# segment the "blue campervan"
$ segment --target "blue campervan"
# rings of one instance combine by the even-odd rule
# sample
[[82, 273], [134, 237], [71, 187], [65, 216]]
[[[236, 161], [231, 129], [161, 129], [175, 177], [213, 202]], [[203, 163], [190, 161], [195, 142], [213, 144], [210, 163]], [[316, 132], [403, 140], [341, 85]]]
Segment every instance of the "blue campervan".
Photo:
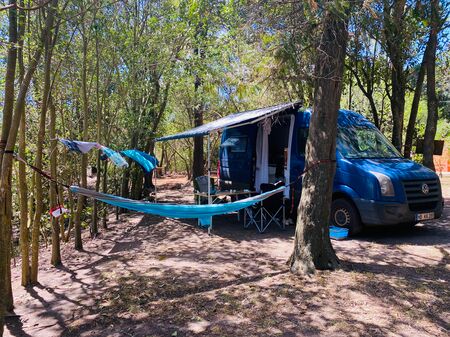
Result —
[[[440, 182], [435, 172], [419, 164], [404, 158], [373, 124], [363, 116], [353, 111], [339, 110], [336, 152], [337, 165], [334, 181], [333, 199], [330, 220], [333, 225], [348, 228], [353, 233], [359, 232], [364, 226], [408, 224], [413, 225], [421, 221], [435, 219], [441, 216], [443, 205]], [[219, 153], [219, 182], [222, 189], [247, 189], [258, 190], [259, 183], [274, 183], [280, 180], [287, 184], [296, 181], [291, 189], [287, 189], [285, 197], [290, 199], [292, 205], [297, 205], [300, 197], [301, 189], [301, 180], [297, 179], [303, 171], [305, 164], [305, 150], [311, 112], [294, 106], [266, 119], [229, 128], [223, 131]]]

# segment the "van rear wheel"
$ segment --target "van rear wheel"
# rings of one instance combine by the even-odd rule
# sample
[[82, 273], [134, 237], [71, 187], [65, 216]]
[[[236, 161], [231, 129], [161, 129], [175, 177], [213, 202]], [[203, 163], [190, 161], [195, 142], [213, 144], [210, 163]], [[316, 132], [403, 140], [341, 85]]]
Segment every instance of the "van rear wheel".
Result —
[[339, 199], [333, 200], [331, 207], [330, 221], [333, 226], [339, 227], [348, 228], [351, 235], [357, 234], [361, 232], [362, 228], [361, 222], [358, 210], [356, 208], [353, 203], [345, 199], [341, 198]]

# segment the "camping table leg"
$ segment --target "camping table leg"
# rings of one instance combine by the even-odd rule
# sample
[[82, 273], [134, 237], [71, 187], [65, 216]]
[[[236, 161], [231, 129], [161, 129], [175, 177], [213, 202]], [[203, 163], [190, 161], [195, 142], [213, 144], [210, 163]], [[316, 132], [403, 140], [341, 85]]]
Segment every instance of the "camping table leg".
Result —
[[[257, 228], [258, 227], [256, 222], [255, 220], [255, 216], [256, 218], [257, 214], [250, 213], [252, 212], [252, 210], [251, 206], [244, 209], [244, 227], [245, 229], [250, 227], [250, 226], [253, 222]], [[248, 216], [248, 220], [247, 222], [247, 218]]]
[[263, 202], [261, 199], [261, 220], [259, 228], [258, 226], [258, 231], [261, 233], [263, 233], [264, 229], [264, 221]]

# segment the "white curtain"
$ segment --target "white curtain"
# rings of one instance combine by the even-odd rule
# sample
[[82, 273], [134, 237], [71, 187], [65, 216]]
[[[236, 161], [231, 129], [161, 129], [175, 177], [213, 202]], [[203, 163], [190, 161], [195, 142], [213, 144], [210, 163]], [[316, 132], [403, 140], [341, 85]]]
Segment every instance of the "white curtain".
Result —
[[[289, 132], [288, 145], [287, 162], [287, 166], [284, 173], [285, 177], [285, 185], [289, 185], [290, 181], [290, 177], [291, 157], [291, 152], [293, 133], [295, 119], [294, 115], [291, 115], [290, 122]], [[286, 187], [284, 193], [285, 198], [289, 198], [290, 194], [289, 187]]]
[[260, 193], [260, 185], [263, 183], [268, 183], [269, 179], [269, 174], [268, 155], [269, 157], [268, 148], [268, 137], [271, 131], [271, 119], [267, 118], [258, 124], [258, 128], [256, 142], [256, 161], [255, 184], [256, 191]]

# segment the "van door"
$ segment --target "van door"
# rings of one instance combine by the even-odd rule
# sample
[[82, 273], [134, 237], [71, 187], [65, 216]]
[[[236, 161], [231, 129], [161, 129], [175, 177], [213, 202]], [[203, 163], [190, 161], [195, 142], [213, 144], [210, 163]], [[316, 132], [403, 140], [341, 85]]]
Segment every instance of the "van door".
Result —
[[306, 111], [307, 112], [299, 112], [295, 120], [295, 126], [293, 131], [291, 152], [290, 175], [290, 181], [295, 183], [293, 184], [293, 188], [291, 188], [291, 198], [294, 197], [294, 204], [297, 205], [300, 199], [302, 185], [301, 183], [302, 179], [298, 177], [302, 174], [305, 166], [305, 155], [306, 145], [309, 129], [310, 112]]
[[221, 189], [253, 189], [254, 185], [255, 146], [257, 126], [251, 124], [235, 128], [224, 130], [221, 141], [219, 153], [220, 167], [219, 165], [220, 183]]

